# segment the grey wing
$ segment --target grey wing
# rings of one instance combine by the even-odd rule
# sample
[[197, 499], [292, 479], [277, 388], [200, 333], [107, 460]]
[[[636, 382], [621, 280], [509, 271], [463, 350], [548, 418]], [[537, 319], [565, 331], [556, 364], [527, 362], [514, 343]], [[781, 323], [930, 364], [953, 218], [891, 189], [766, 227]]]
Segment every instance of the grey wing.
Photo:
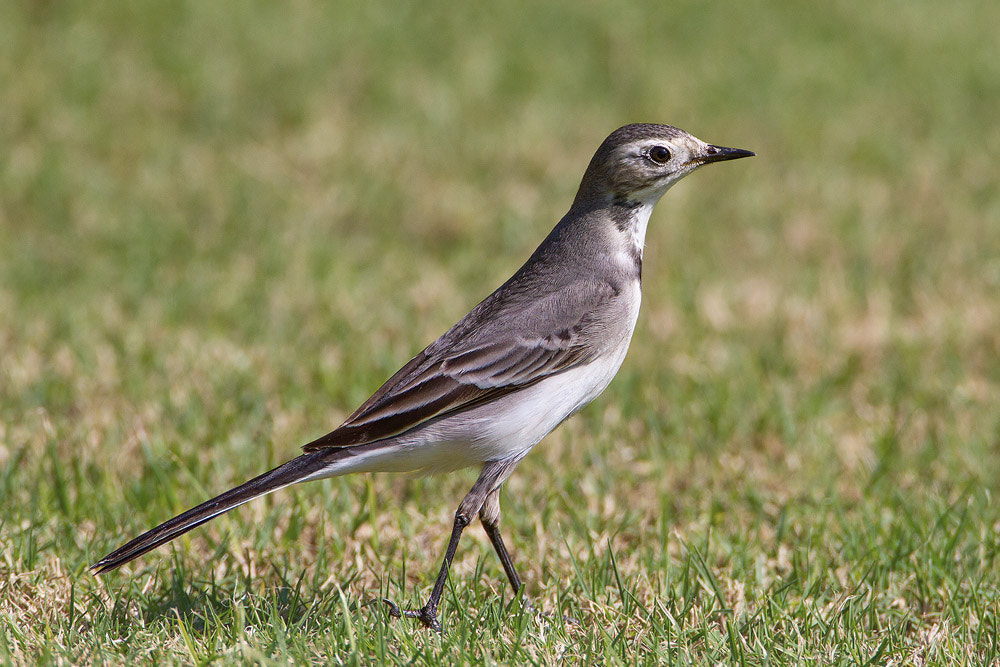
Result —
[[587, 281], [576, 283], [561, 291], [514, 305], [502, 303], [503, 294], [496, 293], [482, 303], [454, 327], [405, 365], [337, 429], [303, 447], [307, 451], [358, 445], [400, 434], [429, 420], [460, 412], [532, 385], [546, 377], [591, 361], [598, 352], [586, 334], [594, 326], [600, 326], [600, 316], [620, 293], [607, 283]]

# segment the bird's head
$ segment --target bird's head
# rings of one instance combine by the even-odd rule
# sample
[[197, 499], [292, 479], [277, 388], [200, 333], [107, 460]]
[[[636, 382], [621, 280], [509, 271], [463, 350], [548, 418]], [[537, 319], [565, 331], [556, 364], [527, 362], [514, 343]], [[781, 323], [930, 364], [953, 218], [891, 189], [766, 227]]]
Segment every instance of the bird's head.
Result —
[[574, 205], [599, 205], [613, 202], [629, 206], [654, 204], [678, 180], [705, 164], [756, 155], [747, 150], [711, 145], [676, 127], [656, 124], [631, 124], [620, 128], [609, 135], [596, 152], [582, 180]]

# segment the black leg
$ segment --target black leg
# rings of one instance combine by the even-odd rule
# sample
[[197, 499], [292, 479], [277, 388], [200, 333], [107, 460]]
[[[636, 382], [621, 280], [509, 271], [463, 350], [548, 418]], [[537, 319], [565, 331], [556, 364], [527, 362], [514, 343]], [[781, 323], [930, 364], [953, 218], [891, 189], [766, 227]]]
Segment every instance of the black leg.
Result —
[[[520, 594], [523, 586], [521, 579], [517, 573], [511, 557], [503, 541], [499, 528], [500, 518], [499, 487], [487, 496], [480, 511], [480, 519], [483, 527], [495, 549], [516, 597]], [[538, 612], [529, 598], [525, 596], [521, 598], [521, 603], [526, 610], [538, 613], [543, 617], [552, 618], [551, 614]], [[562, 617], [564, 621], [579, 625], [578, 621], [570, 617]]]
[[[389, 607], [389, 614], [395, 617], [402, 616], [419, 619], [425, 626], [440, 632], [442, 627], [437, 617], [437, 611], [448, 575], [462, 532], [484, 505], [485, 501], [502, 481], [513, 467], [513, 463], [494, 462], [486, 465], [470, 491], [463, 500], [456, 513], [452, 532], [440, 570], [431, 593], [426, 604], [420, 610], [401, 610], [392, 600], [383, 600]], [[499, 549], [506, 553], [501, 540]], [[508, 555], [506, 562], [511, 562]]]
[[514, 594], [518, 594], [523, 584], [515, 569], [514, 565], [502, 539], [498, 526], [494, 524], [489, 524], [483, 521], [482, 524], [488, 536], [496, 551], [510, 583]]
[[403, 616], [418, 619], [427, 627], [441, 633], [442, 627], [437, 617], [437, 610], [460, 537], [469, 520], [460, 513], [456, 513], [453, 529], [439, 573], [434, 586], [426, 604], [420, 610], [401, 610], [392, 601], [384, 600], [390, 607], [390, 614], [397, 617]]
[[514, 564], [504, 543], [499, 528], [500, 511], [499, 504], [499, 489], [495, 489], [487, 498], [480, 511], [480, 517], [481, 523], [499, 558], [516, 597], [522, 586], [522, 582], [516, 571]]

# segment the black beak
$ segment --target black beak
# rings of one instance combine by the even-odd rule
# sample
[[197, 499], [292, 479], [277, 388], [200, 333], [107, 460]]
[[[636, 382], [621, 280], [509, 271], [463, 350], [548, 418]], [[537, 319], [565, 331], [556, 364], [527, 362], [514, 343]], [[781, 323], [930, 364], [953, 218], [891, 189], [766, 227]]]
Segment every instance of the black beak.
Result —
[[747, 150], [735, 148], [731, 148], [713, 145], [709, 145], [706, 150], [705, 154], [693, 160], [701, 164], [737, 159], [747, 157], [755, 156], [754, 152]]

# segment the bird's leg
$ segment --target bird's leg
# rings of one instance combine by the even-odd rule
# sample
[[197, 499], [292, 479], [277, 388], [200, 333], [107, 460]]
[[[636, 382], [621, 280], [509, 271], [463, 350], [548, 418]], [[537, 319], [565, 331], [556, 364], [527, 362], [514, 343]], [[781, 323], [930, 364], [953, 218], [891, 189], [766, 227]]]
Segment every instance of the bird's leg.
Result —
[[452, 561], [463, 530], [469, 524], [469, 518], [458, 511], [455, 516], [453, 529], [440, 570], [431, 593], [426, 604], [420, 610], [400, 610], [396, 604], [388, 600], [384, 600], [390, 606], [390, 615], [398, 617], [404, 616], [418, 619], [427, 627], [439, 632], [443, 630], [437, 615], [437, 610], [444, 588]]
[[[503, 541], [499, 528], [500, 517], [499, 486], [487, 497], [480, 511], [480, 519], [483, 527], [495, 549], [513, 590], [515, 598], [522, 592], [523, 585], [522, 581], [517, 573], [511, 557]], [[552, 614], [539, 611], [527, 596], [523, 596], [521, 604], [527, 610], [547, 618], [554, 618]], [[578, 621], [572, 617], [562, 616], [563, 620], [578, 626]]]
[[[487, 497], [479, 513], [481, 523], [499, 558], [513, 590], [514, 595], [517, 596], [521, 589], [523, 584], [516, 571], [514, 564], [504, 543], [499, 528], [500, 515], [499, 494], [499, 487], [492, 492]], [[531, 606], [529, 601], [526, 605]]]
[[383, 600], [389, 607], [389, 614], [396, 617], [404, 616], [418, 619], [427, 627], [439, 632], [443, 629], [437, 618], [437, 611], [447, 578], [462, 532], [483, 506], [485, 500], [500, 482], [502, 477], [512, 466], [499, 462], [493, 462], [485, 465], [479, 477], [456, 511], [452, 532], [440, 570], [431, 593], [425, 605], [420, 610], [400, 610], [396, 604], [389, 600]]

